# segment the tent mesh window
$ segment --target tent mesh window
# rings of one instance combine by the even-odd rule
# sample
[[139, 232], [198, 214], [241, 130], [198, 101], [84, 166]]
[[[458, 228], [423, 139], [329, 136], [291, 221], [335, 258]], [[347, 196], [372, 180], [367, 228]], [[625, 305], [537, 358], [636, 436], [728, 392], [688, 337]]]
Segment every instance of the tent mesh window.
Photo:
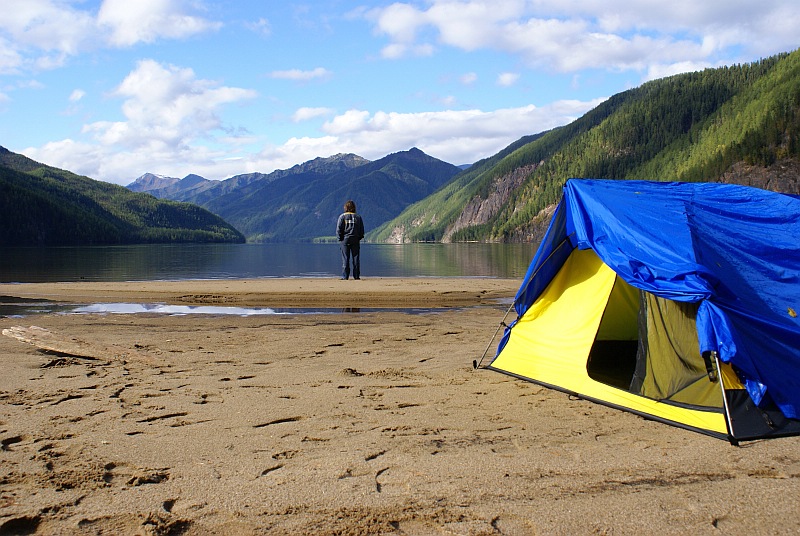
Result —
[[707, 368], [700, 352], [696, 326], [697, 303], [676, 302], [642, 292], [639, 320], [640, 342], [638, 350], [636, 371], [631, 386], [631, 391], [654, 399], [705, 407], [721, 408], [722, 402], [718, 384], [709, 381]]

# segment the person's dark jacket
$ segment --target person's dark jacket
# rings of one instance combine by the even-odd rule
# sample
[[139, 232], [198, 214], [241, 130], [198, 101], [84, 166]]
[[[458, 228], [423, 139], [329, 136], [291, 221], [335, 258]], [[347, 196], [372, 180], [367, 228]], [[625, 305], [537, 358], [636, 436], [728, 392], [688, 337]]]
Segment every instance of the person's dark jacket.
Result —
[[364, 228], [363, 221], [360, 215], [352, 212], [345, 212], [339, 216], [337, 223], [337, 235], [339, 242], [343, 241], [350, 244], [358, 242], [364, 238]]

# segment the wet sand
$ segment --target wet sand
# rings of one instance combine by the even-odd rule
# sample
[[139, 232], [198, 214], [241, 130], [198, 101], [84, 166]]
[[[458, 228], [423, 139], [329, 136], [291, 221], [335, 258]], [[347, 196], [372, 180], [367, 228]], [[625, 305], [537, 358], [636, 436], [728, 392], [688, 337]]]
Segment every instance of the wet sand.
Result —
[[344, 281], [326, 278], [272, 278], [244, 280], [162, 281], [109, 283], [89, 282], [0, 284], [0, 296], [4, 295], [25, 298], [68, 301], [76, 303], [119, 302], [156, 302], [181, 305], [198, 305], [209, 304], [239, 306], [292, 307], [312, 308], [317, 307], [345, 308], [350, 307], [377, 308], [466, 306], [497, 303], [498, 300], [513, 298], [520, 284], [520, 280], [487, 278], [374, 278]]
[[796, 509], [800, 499], [800, 437], [750, 442], [736, 448], [723, 441], [656, 423], [487, 370], [472, 370], [501, 322], [519, 281], [491, 279], [387, 279], [355, 281], [312, 279], [135, 283], [79, 283], [0, 285], [0, 295], [80, 303], [125, 302], [282, 307], [377, 308], [421, 307], [437, 310], [417, 315], [393, 311], [255, 316], [119, 314], [50, 314], [0, 319], [0, 329], [38, 327], [57, 345], [73, 349], [73, 356], [44, 351], [9, 336], [0, 337], [3, 372], [0, 383], [0, 533], [69, 534], [769, 534], [799, 532]]

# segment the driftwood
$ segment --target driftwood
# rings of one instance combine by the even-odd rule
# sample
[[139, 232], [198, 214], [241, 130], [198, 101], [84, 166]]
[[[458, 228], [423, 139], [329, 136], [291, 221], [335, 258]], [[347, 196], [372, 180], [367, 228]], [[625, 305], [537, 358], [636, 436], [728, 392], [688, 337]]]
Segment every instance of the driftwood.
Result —
[[92, 343], [81, 339], [58, 333], [36, 326], [25, 327], [20, 326], [3, 329], [2, 334], [34, 346], [42, 351], [62, 356], [76, 357], [93, 360], [111, 360], [117, 358], [136, 358], [150, 360], [151, 356], [138, 350], [115, 345], [107, 345]]

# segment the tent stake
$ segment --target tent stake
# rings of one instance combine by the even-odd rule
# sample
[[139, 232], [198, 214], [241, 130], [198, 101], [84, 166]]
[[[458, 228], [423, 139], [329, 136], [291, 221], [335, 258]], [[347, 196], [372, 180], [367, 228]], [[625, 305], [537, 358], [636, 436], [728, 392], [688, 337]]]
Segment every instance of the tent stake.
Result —
[[498, 326], [494, 334], [487, 345], [480, 360], [473, 360], [473, 370], [477, 369], [482, 363], [488, 351], [496, 337], [502, 327], [507, 327], [505, 320], [516, 303], [512, 302]]

